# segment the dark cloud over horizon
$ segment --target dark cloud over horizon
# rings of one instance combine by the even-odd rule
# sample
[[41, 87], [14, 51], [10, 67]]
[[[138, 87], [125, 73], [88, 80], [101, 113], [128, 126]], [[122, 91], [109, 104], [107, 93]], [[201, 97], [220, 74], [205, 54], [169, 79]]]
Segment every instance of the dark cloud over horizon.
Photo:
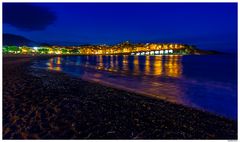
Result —
[[56, 19], [56, 17], [55, 13], [51, 12], [48, 8], [37, 6], [33, 4], [25, 3], [3, 3], [3, 23], [11, 25], [21, 30], [30, 31], [36, 31], [43, 30], [48, 26], [53, 23]]

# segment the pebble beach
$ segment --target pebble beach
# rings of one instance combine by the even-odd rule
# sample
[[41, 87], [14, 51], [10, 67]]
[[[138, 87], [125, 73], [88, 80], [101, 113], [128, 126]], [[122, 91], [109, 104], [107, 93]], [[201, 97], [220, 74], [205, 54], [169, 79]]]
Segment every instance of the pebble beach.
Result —
[[79, 78], [73, 77], [60, 72], [31, 68], [32, 61], [51, 57], [47, 56], [34, 56], [26, 55], [24, 56], [3, 56], [3, 139], [237, 139], [237, 122], [227, 118], [169, 102], [162, 100], [158, 100], [137, 94], [118, 89], [111, 88], [97, 83], [84, 81]]

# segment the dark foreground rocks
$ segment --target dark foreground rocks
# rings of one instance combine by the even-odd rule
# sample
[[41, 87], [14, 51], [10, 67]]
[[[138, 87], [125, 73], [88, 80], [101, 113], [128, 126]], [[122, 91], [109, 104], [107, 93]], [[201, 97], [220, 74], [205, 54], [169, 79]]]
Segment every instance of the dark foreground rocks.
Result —
[[29, 67], [30, 61], [39, 57], [21, 57], [21, 59], [14, 57], [4, 57], [3, 68], [3, 139], [237, 139], [237, 122], [221, 117], [193, 109], [173, 104], [160, 100], [156, 100], [131, 93], [103, 86], [95, 83], [91, 83], [75, 78], [73, 78], [61, 73], [41, 70], [36, 70]]

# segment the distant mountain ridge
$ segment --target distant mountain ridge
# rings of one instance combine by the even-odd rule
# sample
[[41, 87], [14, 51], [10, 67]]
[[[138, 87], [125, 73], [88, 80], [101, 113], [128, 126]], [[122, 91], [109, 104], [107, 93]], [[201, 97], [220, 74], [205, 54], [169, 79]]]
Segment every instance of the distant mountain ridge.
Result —
[[23, 36], [7, 33], [3, 33], [3, 45], [6, 46], [6, 45], [11, 46], [28, 46], [32, 47], [33, 46], [50, 46], [54, 45], [65, 46], [74, 46], [83, 45], [87, 45], [86, 43], [72, 42], [46, 42], [42, 43], [31, 40]]
[[26, 38], [22, 36], [12, 34], [6, 33], [4, 33], [3, 36], [3, 45], [7, 45], [12, 46], [10, 45], [21, 46], [25, 46], [23, 45], [27, 46], [38, 45], [38, 43], [29, 39]]

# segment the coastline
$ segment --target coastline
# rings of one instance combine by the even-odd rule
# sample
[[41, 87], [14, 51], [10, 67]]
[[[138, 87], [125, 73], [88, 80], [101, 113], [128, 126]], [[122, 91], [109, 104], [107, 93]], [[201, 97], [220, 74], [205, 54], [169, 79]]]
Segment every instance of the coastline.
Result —
[[[151, 98], [101, 85], [96, 83], [84, 81], [80, 79], [69, 76], [63, 73], [43, 70], [35, 70], [29, 67], [32, 60], [52, 57], [50, 56], [37, 56], [29, 57], [27, 54], [26, 57], [21, 57], [3, 56], [3, 139], [90, 139], [237, 139], [237, 122], [221, 117], [190, 108], [160, 100], [156, 100]], [[23, 58], [20, 60], [16, 58]]]

